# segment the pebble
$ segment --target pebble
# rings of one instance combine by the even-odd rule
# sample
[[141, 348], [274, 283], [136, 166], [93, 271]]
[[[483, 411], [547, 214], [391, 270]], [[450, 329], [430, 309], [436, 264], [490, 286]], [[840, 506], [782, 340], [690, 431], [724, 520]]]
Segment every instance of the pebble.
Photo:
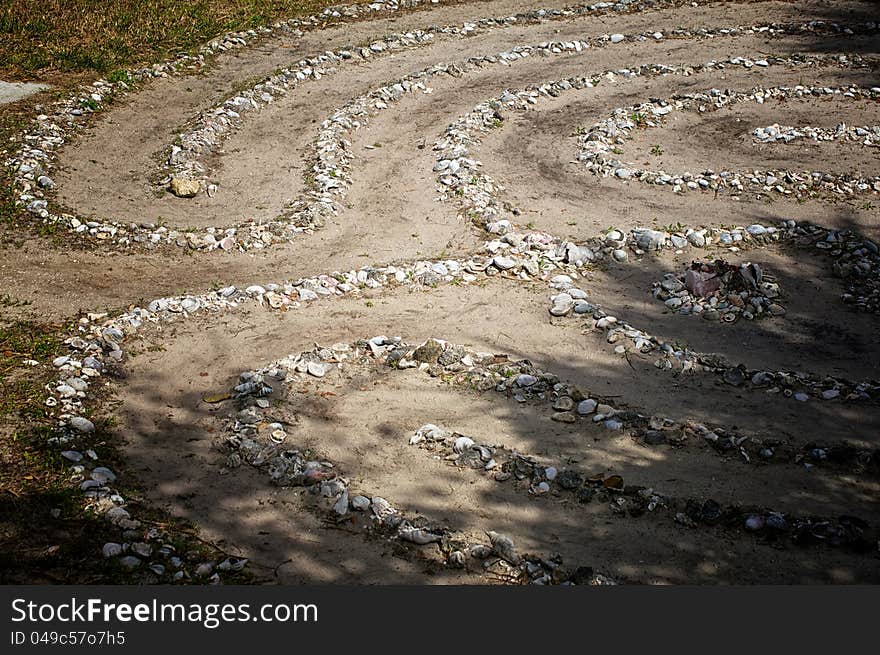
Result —
[[105, 467], [97, 467], [91, 471], [91, 479], [101, 484], [112, 483], [117, 479], [115, 474], [109, 469]]
[[75, 416], [68, 421], [69, 426], [80, 433], [89, 434], [95, 432], [95, 425], [88, 419], [79, 416]]
[[591, 414], [596, 411], [598, 404], [596, 400], [590, 399], [585, 399], [579, 403], [577, 409], [577, 413], [581, 415], [587, 415]]
[[119, 561], [120, 566], [124, 569], [130, 571], [140, 567], [142, 564], [141, 560], [134, 556], [128, 555], [120, 558]]
[[121, 544], [113, 542], [109, 542], [104, 544], [102, 548], [102, 553], [104, 558], [110, 558], [115, 557], [122, 554], [123, 550], [123, 546]]

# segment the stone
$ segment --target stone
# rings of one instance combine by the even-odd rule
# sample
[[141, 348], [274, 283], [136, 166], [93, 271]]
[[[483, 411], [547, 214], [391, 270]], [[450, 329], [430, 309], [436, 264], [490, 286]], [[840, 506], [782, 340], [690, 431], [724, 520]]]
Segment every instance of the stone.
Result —
[[567, 396], [561, 396], [554, 402], [553, 408], [558, 411], [565, 412], [569, 412], [574, 408], [575, 404], [573, 399]]
[[192, 179], [179, 177], [175, 177], [171, 179], [170, 190], [175, 196], [183, 198], [191, 198], [196, 196], [200, 189], [200, 185], [198, 181]]
[[585, 399], [579, 403], [577, 409], [577, 413], [581, 415], [587, 415], [591, 414], [596, 411], [598, 404], [596, 400], [592, 399]]
[[412, 357], [415, 361], [432, 364], [437, 362], [440, 356], [443, 352], [443, 345], [438, 341], [432, 338], [426, 341], [413, 352]]
[[104, 558], [110, 558], [115, 557], [122, 554], [123, 548], [121, 544], [112, 542], [109, 542], [104, 544], [102, 548], [102, 553]]
[[83, 417], [76, 416], [68, 420], [68, 425], [73, 429], [79, 432], [86, 434], [94, 433], [96, 428], [94, 424], [89, 420]]
[[697, 271], [693, 269], [687, 269], [685, 276], [685, 288], [694, 295], [700, 297], [705, 297], [721, 288], [721, 279], [711, 272]]
[[119, 559], [119, 563], [122, 568], [126, 570], [131, 571], [141, 566], [142, 563], [140, 559], [134, 556], [128, 555]]
[[554, 316], [564, 316], [571, 312], [574, 306], [574, 299], [568, 293], [560, 293], [553, 297], [553, 304], [549, 312]]
[[664, 246], [666, 239], [665, 233], [649, 229], [640, 229], [634, 231], [634, 235], [635, 241], [639, 248], [646, 251], [654, 251], [659, 250]]
[[307, 371], [309, 375], [320, 378], [324, 377], [331, 365], [325, 363], [313, 362], [308, 362], [307, 367]]

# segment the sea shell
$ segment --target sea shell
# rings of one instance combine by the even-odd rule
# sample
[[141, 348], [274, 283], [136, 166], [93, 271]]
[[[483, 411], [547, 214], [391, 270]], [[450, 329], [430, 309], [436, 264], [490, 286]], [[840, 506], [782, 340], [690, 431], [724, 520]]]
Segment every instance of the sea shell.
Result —
[[401, 539], [420, 545], [425, 545], [431, 543], [438, 542], [441, 540], [441, 536], [418, 528], [402, 529], [399, 534]]
[[487, 531], [486, 533], [490, 540], [494, 553], [514, 566], [518, 566], [521, 560], [511, 539], [505, 535], [492, 531]]

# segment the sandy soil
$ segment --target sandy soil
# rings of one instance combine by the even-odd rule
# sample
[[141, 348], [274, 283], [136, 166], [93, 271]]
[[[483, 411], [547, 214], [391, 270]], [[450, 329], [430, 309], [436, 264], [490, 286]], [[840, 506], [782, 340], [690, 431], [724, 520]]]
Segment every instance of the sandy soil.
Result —
[[[866, 195], [836, 202], [715, 198], [588, 176], [576, 161], [576, 130], [602, 119], [617, 107], [683, 92], [804, 83], [877, 85], [878, 39], [750, 36], [623, 44], [479, 69], [460, 78], [433, 78], [433, 94], [408, 96], [372, 119], [353, 136], [354, 167], [345, 209], [321, 230], [259, 253], [184, 253], [177, 248], [115, 252], [65, 246], [7, 232], [0, 260], [1, 291], [32, 305], [0, 308], [0, 317], [26, 315], [64, 319], [84, 310], [117, 309], [168, 294], [203, 292], [214, 285], [276, 282], [335, 270], [433, 257], [461, 258], [477, 250], [485, 237], [459, 216], [455, 201], [438, 201], [430, 146], [456, 118], [493, 95], [544, 81], [646, 63], [698, 63], [732, 57], [856, 52], [868, 58], [869, 68], [767, 69], [622, 81], [540, 102], [526, 113], [513, 113], [476, 148], [483, 170], [506, 187], [502, 198], [522, 210], [521, 224], [581, 240], [609, 227], [770, 223], [789, 218], [880, 235], [880, 200]], [[484, 284], [413, 292], [386, 291], [320, 302], [283, 314], [254, 306], [172, 322], [137, 336], [115, 386], [127, 459], [123, 473], [139, 481], [148, 500], [194, 522], [228, 550], [250, 558], [259, 573], [282, 582], [437, 583], [492, 582], [482, 573], [445, 570], [378, 540], [326, 525], [298, 492], [270, 487], [262, 474], [244, 467], [221, 477], [222, 456], [212, 445], [229, 407], [202, 403], [202, 394], [227, 389], [239, 372], [304, 349], [381, 334], [401, 335], [411, 344], [432, 336], [529, 361], [624, 407], [673, 418], [735, 427], [743, 433], [800, 447], [808, 443], [848, 441], [876, 450], [880, 425], [876, 403], [799, 402], [757, 390], [733, 389], [705, 372], [676, 377], [653, 366], [653, 356], [621, 358], [590, 325], [575, 317], [550, 319], [547, 285], [495, 279]], [[337, 462], [357, 487], [474, 536], [491, 529], [508, 532], [525, 551], [562, 553], [567, 563], [588, 565], [622, 580], [640, 583], [877, 583], [877, 556], [826, 547], [777, 548], [741, 531], [684, 528], [667, 513], [620, 518], [600, 504], [580, 505], [555, 497], [542, 497], [445, 464], [406, 444], [409, 433], [428, 421], [589, 473], [612, 473], [678, 498], [713, 498], [723, 503], [765, 505], [796, 514], [856, 515], [876, 526], [880, 518], [876, 472], [784, 464], [750, 465], [698, 443], [652, 447], [592, 425], [552, 423], [547, 409], [448, 386], [415, 371], [353, 370], [330, 376], [310, 390], [273, 398], [273, 408], [297, 424], [293, 440]], [[305, 56], [401, 30], [511, 14], [537, 5], [519, 0], [488, 0], [310, 32], [300, 39], [273, 38], [219, 60], [201, 75], [155, 80], [95, 121], [60, 153], [59, 199], [77, 213], [139, 223], [162, 219], [172, 226], [227, 226], [246, 218], [271, 219], [303, 186], [305, 162], [321, 121], [351, 98], [429, 65], [546, 41], [661, 29], [717, 27], [787, 21], [872, 19], [870, 2], [746, 2], [519, 25], [464, 38], [439, 38], [428, 46], [337, 68], [248, 119], [209, 162], [221, 185], [217, 196], [188, 200], [157, 192], [152, 183], [160, 154], [194, 116], [275, 70]], [[650, 293], [651, 283], [687, 265], [694, 253], [661, 254], [592, 270], [583, 285], [592, 301], [641, 329], [753, 368], [802, 371], [856, 380], [879, 379], [876, 316], [853, 312], [839, 300], [842, 288], [827, 259], [801, 247], [744, 250], [735, 257], [759, 263], [781, 283], [786, 317], [724, 326], [666, 312]], [[877, 104], [830, 101], [742, 106], [709, 114], [678, 113], [664, 126], [642, 132], [627, 145], [625, 160], [671, 170], [788, 166], [877, 175], [878, 149], [839, 144], [756, 145], [749, 131], [773, 123], [825, 126], [880, 123]]]

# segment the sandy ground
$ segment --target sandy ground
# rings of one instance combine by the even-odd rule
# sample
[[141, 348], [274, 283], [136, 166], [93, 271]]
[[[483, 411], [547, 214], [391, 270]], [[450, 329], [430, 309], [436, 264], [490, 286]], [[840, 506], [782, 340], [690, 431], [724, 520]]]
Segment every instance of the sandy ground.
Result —
[[[876, 404], [798, 402], [764, 392], [732, 389], [706, 373], [675, 377], [654, 367], [652, 357], [621, 357], [579, 318], [550, 319], [546, 285], [494, 280], [483, 285], [378, 293], [317, 303], [286, 315], [253, 307], [171, 323], [142, 335], [116, 386], [127, 461], [124, 472], [140, 481], [147, 499], [193, 521], [227, 549], [251, 558], [257, 570], [281, 582], [442, 583], [491, 581], [478, 572], [441, 571], [378, 540], [326, 526], [297, 492], [270, 487], [260, 472], [242, 468], [220, 477], [222, 457], [211, 444], [227, 408], [203, 404], [202, 394], [227, 388], [238, 373], [313, 346], [389, 333], [414, 343], [431, 336], [523, 359], [637, 411], [736, 427], [747, 434], [791, 444], [846, 441], [877, 449], [880, 417]], [[562, 553], [567, 563], [588, 565], [626, 581], [645, 583], [878, 582], [877, 556], [824, 547], [779, 549], [740, 531], [684, 528], [668, 514], [620, 518], [599, 504], [577, 505], [552, 497], [537, 498], [469, 471], [458, 471], [405, 444], [411, 431], [429, 421], [593, 474], [612, 473], [676, 497], [771, 506], [794, 514], [855, 515], [878, 525], [878, 481], [872, 472], [779, 464], [749, 465], [699, 444], [651, 447], [590, 425], [569, 426], [549, 421], [549, 410], [446, 386], [416, 372], [354, 371], [321, 381], [334, 396], [292, 393], [272, 403], [298, 423], [294, 440], [338, 462], [355, 485], [474, 536], [489, 528], [509, 533], [525, 551]], [[816, 19], [869, 20], [870, 3], [748, 2], [521, 25], [434, 44], [338, 69], [251, 117], [209, 162], [222, 187], [216, 197], [187, 200], [156, 193], [152, 183], [159, 155], [193, 116], [276, 69], [308, 55], [406, 29], [510, 14], [537, 5], [516, 0], [465, 4], [275, 39], [221, 58], [203, 74], [154, 81], [102, 116], [60, 153], [59, 198], [78, 213], [134, 222], [163, 220], [172, 226], [230, 225], [246, 218], [272, 218], [302, 187], [308, 151], [321, 121], [353, 97], [429, 65], [546, 41], [660, 29], [714, 27]], [[26, 308], [0, 308], [0, 316], [29, 315], [62, 319], [81, 311], [119, 308], [171, 293], [202, 292], [216, 283], [244, 285], [427, 257], [464, 257], [484, 239], [458, 215], [456, 203], [437, 201], [429, 146], [453, 120], [490, 96], [544, 81], [646, 63], [698, 63], [730, 57], [818, 53], [878, 54], [879, 38], [742, 37], [634, 43], [480, 69], [460, 78], [432, 78], [433, 94], [408, 96], [374, 118], [351, 140], [355, 161], [346, 209], [319, 231], [257, 254], [217, 253], [185, 255], [179, 250], [112, 252], [57, 245], [7, 233], [0, 266], [3, 293], [33, 302]], [[489, 133], [476, 151], [485, 172], [506, 186], [503, 199], [522, 209], [521, 223], [579, 240], [606, 228], [645, 225], [728, 225], [796, 219], [880, 235], [880, 201], [867, 195], [837, 202], [716, 198], [587, 176], [576, 162], [576, 132], [622, 106], [716, 86], [739, 90], [783, 84], [877, 85], [877, 68], [729, 69], [723, 74], [621, 81], [543, 101]], [[795, 246], [752, 250], [737, 255], [765, 267], [781, 283], [786, 317], [724, 326], [668, 313], [650, 294], [651, 283], [689, 264], [689, 255], [662, 254], [592, 271], [583, 286], [593, 302], [642, 329], [753, 368], [803, 371], [855, 380], [879, 378], [876, 316], [855, 313], [840, 301], [842, 286], [822, 256]], [[830, 144], [754, 145], [748, 132], [776, 122], [793, 125], [879, 124], [877, 104], [830, 101], [777, 104], [747, 105], [702, 116], [685, 112], [627, 143], [626, 160], [672, 170], [788, 166], [877, 175], [880, 161], [876, 148]]]

